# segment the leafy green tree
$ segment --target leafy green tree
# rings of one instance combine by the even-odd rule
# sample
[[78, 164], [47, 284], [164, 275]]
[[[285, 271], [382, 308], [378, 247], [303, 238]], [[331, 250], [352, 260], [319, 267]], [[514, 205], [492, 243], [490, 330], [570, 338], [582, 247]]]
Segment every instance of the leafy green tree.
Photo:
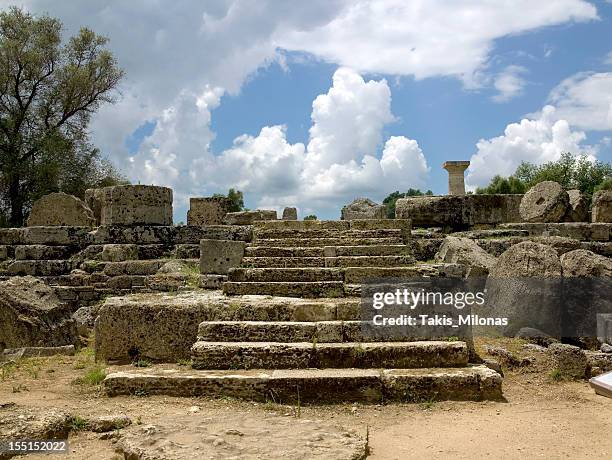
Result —
[[395, 218], [395, 211], [396, 201], [400, 198], [415, 196], [430, 196], [434, 193], [430, 190], [423, 192], [418, 189], [409, 188], [407, 192], [401, 193], [398, 191], [393, 192], [386, 197], [383, 201], [383, 204], [386, 205], [388, 218]]
[[88, 128], [91, 117], [102, 104], [114, 102], [114, 92], [123, 74], [111, 52], [106, 49], [107, 39], [84, 27], [62, 45], [62, 25], [60, 21], [45, 15], [37, 17], [14, 7], [0, 13], [0, 204], [8, 217], [8, 223], [13, 226], [21, 226], [32, 201], [45, 192], [60, 190], [81, 193], [86, 187], [122, 179], [88, 141]]
[[476, 194], [522, 194], [526, 192], [527, 188], [526, 184], [521, 180], [513, 176], [506, 178], [498, 175], [493, 178], [488, 186], [483, 188], [476, 188]]
[[612, 190], [612, 177], [610, 177], [602, 182], [598, 185], [596, 186], [594, 191], [607, 190]]
[[562, 154], [559, 160], [553, 161], [540, 165], [524, 162], [520, 164], [513, 175], [507, 178], [495, 176], [487, 187], [477, 189], [475, 193], [523, 193], [538, 183], [544, 181], [556, 181], [566, 189], [577, 189], [584, 193], [589, 200], [595, 191], [612, 180], [612, 165], [599, 161], [591, 161], [585, 155], [576, 156], [568, 152]]
[[315, 220], [317, 220], [317, 216], [313, 214], [309, 215], [308, 215], [303, 218], [304, 221]]
[[230, 188], [227, 195], [219, 194], [214, 194], [213, 197], [228, 198], [230, 202], [229, 212], [237, 212], [245, 210], [243, 192], [233, 189], [235, 188]]

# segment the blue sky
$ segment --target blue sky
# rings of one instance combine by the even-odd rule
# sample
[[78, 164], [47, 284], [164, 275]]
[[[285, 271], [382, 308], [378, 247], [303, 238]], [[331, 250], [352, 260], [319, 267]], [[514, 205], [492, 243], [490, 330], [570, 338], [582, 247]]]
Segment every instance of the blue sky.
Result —
[[175, 190], [175, 221], [185, 221], [188, 196], [205, 196], [235, 187], [244, 191], [248, 207], [277, 208], [297, 206], [301, 215], [314, 213], [323, 218], [339, 218], [339, 208], [359, 195], [381, 200], [388, 193], [413, 187], [446, 193], [447, 175], [440, 165], [447, 160], [472, 160], [466, 179], [469, 187], [486, 184], [494, 174], [510, 175], [522, 160], [540, 163], [556, 159], [562, 151], [581, 152], [603, 161], [612, 161], [612, 3], [604, 1], [558, 0], [549, 2], [511, 1], [459, 1], [339, 0], [303, 2], [224, 0], [172, 2], [163, 5], [142, 1], [59, 2], [31, 0], [20, 4], [38, 15], [44, 11], [63, 20], [67, 36], [83, 24], [109, 37], [109, 46], [127, 72], [117, 105], [104, 107], [92, 122], [93, 141], [135, 182], [168, 185]]

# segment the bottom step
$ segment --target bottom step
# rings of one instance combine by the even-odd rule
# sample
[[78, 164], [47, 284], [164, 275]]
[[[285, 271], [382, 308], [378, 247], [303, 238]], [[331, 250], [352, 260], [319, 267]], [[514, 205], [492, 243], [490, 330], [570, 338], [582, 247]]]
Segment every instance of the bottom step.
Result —
[[414, 402], [452, 400], [498, 400], [502, 398], [502, 378], [498, 373], [484, 366], [472, 366], [463, 368], [389, 369], [319, 369], [285, 370], [211, 371], [200, 371], [172, 368], [135, 370], [128, 367], [108, 375], [102, 384], [108, 396], [127, 395], [162, 395], [188, 397], [230, 397], [264, 402], [268, 401], [286, 404], [356, 402], [379, 403], [387, 401]]

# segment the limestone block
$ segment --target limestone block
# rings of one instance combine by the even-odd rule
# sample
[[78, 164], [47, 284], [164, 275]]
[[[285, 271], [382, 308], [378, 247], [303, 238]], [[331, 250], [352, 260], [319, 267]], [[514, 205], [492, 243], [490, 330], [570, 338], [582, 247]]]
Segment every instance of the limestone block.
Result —
[[147, 225], [156, 225], [165, 226], [172, 225], [172, 204], [173, 194], [171, 188], [143, 185], [122, 185], [113, 186], [86, 192], [86, 196], [96, 213], [99, 208], [100, 216], [99, 221], [100, 225], [122, 225], [126, 226]]
[[478, 335], [496, 334], [500, 332], [505, 336], [515, 336], [521, 328], [528, 327], [534, 328], [554, 337], [560, 336], [561, 330], [562, 266], [556, 251], [552, 248], [541, 244], [527, 241], [513, 245], [499, 257], [490, 270], [486, 283], [486, 301], [484, 305], [475, 305], [471, 311], [481, 317], [508, 317], [508, 325], [500, 328], [474, 327], [474, 333]]
[[15, 247], [15, 259], [20, 260], [50, 260], [69, 259], [71, 252], [71, 248], [68, 246], [58, 246], [36, 245], [20, 245]]
[[6, 245], [0, 245], [0, 261], [4, 261], [4, 260], [8, 259], [8, 249]]
[[16, 277], [0, 283], [0, 317], [4, 320], [0, 321], [0, 349], [37, 346], [51, 347], [74, 344], [78, 344], [78, 339], [75, 321], [71, 318], [71, 312], [68, 306], [60, 302], [53, 289], [34, 277]]
[[378, 204], [367, 198], [357, 198], [351, 203], [343, 207], [341, 211], [341, 220], [372, 219], [384, 219], [386, 216], [386, 206]]
[[100, 260], [104, 261], [115, 262], [119, 262], [131, 260], [137, 260], [139, 257], [138, 245], [134, 244], [105, 244], [100, 255]]
[[283, 211], [282, 220], [297, 220], [297, 209], [294, 207], [285, 207]]
[[588, 222], [588, 202], [585, 195], [579, 190], [575, 189], [567, 191], [569, 198], [569, 205], [567, 213], [565, 216], [564, 221], [569, 222]]
[[607, 223], [612, 223], [612, 191], [608, 190], [597, 191], [593, 196], [592, 207], [592, 222]]
[[223, 223], [223, 219], [230, 209], [231, 201], [225, 197], [206, 197], [202, 198], [197, 197], [193, 198], [190, 198], [190, 208], [187, 214], [187, 224], [191, 226], [219, 225]]
[[262, 221], [277, 220], [277, 214], [275, 210], [257, 210], [255, 211], [243, 211], [239, 212], [227, 213], [224, 219], [224, 223], [227, 225], [250, 225], [256, 221]]
[[520, 214], [525, 222], [561, 222], [568, 211], [569, 207], [569, 196], [559, 183], [552, 181], [545, 181], [537, 184], [526, 193], [521, 201], [520, 208]]
[[495, 264], [496, 258], [489, 254], [477, 244], [474, 240], [467, 238], [460, 238], [452, 236], [447, 236], [435, 257], [436, 262], [457, 263], [467, 266], [469, 269], [468, 276], [484, 276], [488, 275], [490, 268]]
[[46, 195], [34, 202], [29, 216], [27, 222], [27, 227], [38, 226], [95, 226], [96, 222], [92, 210], [81, 200], [73, 196], [60, 192]]
[[200, 243], [200, 270], [201, 274], [219, 274], [223, 275], [228, 274], [230, 268], [238, 267], [241, 263], [246, 245], [246, 243], [239, 241], [213, 240], [204, 239]]
[[548, 353], [552, 361], [553, 369], [560, 371], [561, 375], [567, 377], [579, 379], [584, 378], [586, 375], [588, 367], [588, 360], [586, 354], [579, 347], [560, 343], [553, 343], [548, 348]]
[[91, 238], [89, 232], [92, 229], [88, 227], [64, 227], [48, 226], [46, 227], [29, 227], [21, 229], [20, 241], [19, 244], [28, 245], [47, 245], [72, 246], [81, 247], [91, 243]]

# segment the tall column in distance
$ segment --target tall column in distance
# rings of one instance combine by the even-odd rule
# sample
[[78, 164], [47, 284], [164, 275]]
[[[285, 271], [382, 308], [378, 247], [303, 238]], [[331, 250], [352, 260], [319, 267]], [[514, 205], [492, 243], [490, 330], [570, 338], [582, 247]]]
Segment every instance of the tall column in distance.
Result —
[[448, 195], [465, 195], [465, 191], [464, 174], [465, 170], [469, 167], [470, 163], [469, 161], [447, 161], [443, 164], [443, 168], [447, 170], [449, 175], [449, 188]]

